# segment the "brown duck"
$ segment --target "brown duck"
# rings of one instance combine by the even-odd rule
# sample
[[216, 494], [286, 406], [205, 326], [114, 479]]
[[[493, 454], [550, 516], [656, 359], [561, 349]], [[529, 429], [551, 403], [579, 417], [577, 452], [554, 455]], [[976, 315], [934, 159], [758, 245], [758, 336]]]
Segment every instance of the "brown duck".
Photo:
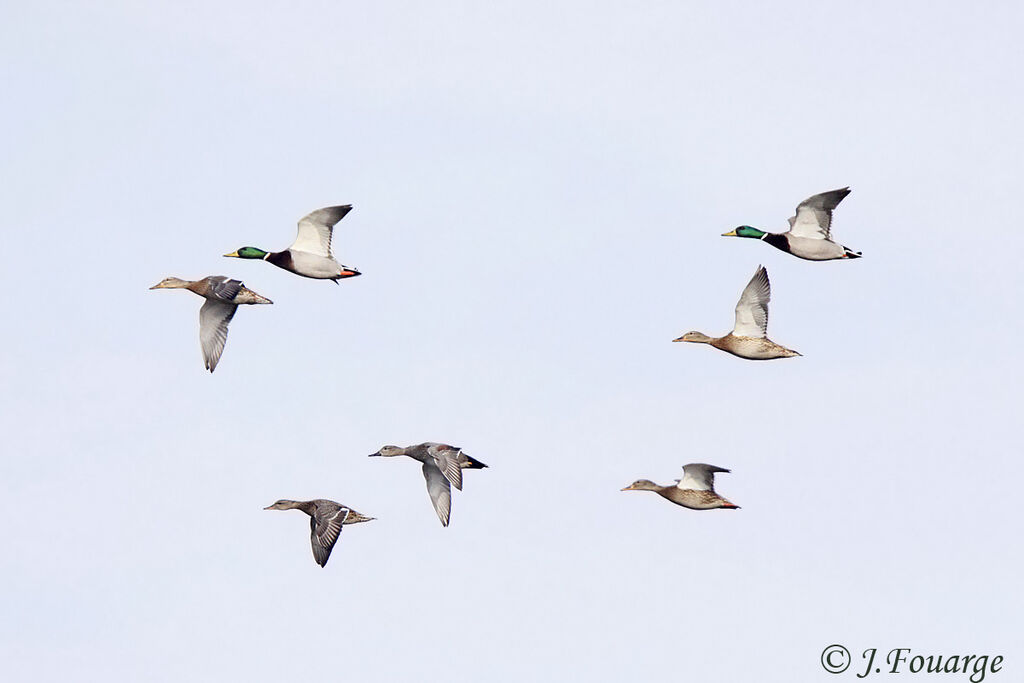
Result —
[[228, 326], [240, 304], [272, 304], [272, 301], [245, 287], [243, 282], [223, 276], [209, 276], [197, 281], [189, 281], [174, 277], [166, 278], [149, 289], [186, 289], [207, 299], [200, 311], [200, 338], [205, 367], [212, 373], [216, 368], [226, 343]]
[[297, 501], [282, 499], [263, 509], [266, 510], [281, 510], [298, 509], [310, 516], [311, 540], [312, 549], [315, 561], [322, 567], [326, 565], [332, 550], [340, 535], [343, 525], [371, 521], [375, 519], [362, 514], [349, 507], [328, 499], [316, 499], [308, 501]]
[[671, 502], [690, 509], [703, 510], [722, 508], [727, 509], [740, 509], [735, 505], [715, 492], [713, 482], [715, 472], [728, 473], [730, 470], [712, 465], [700, 463], [693, 463], [683, 466], [684, 475], [675, 486], [662, 486], [643, 478], [620, 490], [637, 490], [654, 491]]

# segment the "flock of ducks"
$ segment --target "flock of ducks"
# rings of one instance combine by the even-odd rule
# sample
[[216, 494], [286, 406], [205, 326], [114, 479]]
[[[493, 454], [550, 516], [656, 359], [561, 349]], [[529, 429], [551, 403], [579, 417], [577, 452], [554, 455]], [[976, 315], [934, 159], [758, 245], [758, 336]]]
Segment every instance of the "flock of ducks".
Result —
[[[334, 281], [361, 275], [359, 271], [339, 263], [331, 253], [333, 227], [353, 209], [349, 204], [318, 209], [299, 220], [296, 240], [285, 250], [271, 253], [248, 245], [224, 256], [237, 258], [263, 260], [302, 277]], [[745, 224], [723, 235], [759, 239], [800, 259], [818, 261], [858, 258], [862, 255], [834, 241], [831, 234], [832, 212], [850, 192], [848, 187], [813, 195], [799, 204], [789, 222], [790, 229], [783, 233], [769, 233]], [[736, 306], [734, 330], [721, 337], [711, 337], [693, 330], [672, 341], [702, 343], [747, 360], [768, 360], [802, 355], [767, 338], [768, 308], [772, 290], [766, 268], [759, 266], [743, 291]], [[170, 276], [149, 289], [186, 289], [206, 299], [200, 310], [200, 343], [206, 370], [215, 371], [225, 346], [229, 324], [240, 304], [272, 304], [271, 300], [244, 286], [242, 281], [222, 276], [209, 276], [194, 282]], [[442, 526], [447, 527], [451, 517], [451, 487], [462, 490], [464, 469], [482, 469], [488, 466], [463, 452], [461, 448], [442, 443], [427, 442], [407, 447], [384, 445], [369, 457], [407, 456], [421, 463], [429, 497]], [[714, 475], [731, 470], [701, 462], [683, 465], [683, 477], [666, 486], [641, 478], [621, 490], [654, 491], [676, 505], [695, 510], [740, 508], [714, 491]], [[346, 505], [327, 499], [300, 501], [280, 499], [264, 510], [301, 510], [310, 517], [312, 552], [317, 564], [324, 568], [344, 526], [374, 520]]]

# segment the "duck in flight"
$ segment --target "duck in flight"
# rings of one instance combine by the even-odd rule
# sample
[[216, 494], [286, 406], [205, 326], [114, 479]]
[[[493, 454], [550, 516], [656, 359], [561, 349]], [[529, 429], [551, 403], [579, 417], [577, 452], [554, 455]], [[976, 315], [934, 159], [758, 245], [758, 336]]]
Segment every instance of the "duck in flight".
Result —
[[405, 455], [422, 463], [422, 471], [433, 506], [443, 526], [448, 527], [451, 507], [451, 485], [455, 486], [458, 490], [462, 490], [462, 469], [477, 469], [484, 468], [488, 466], [464, 453], [460, 448], [435, 442], [426, 442], [414, 446], [402, 447], [387, 444], [370, 456], [391, 457]]
[[768, 319], [768, 303], [770, 299], [770, 283], [767, 272], [763, 266], [759, 266], [752, 278], [745, 288], [735, 308], [735, 322], [733, 330], [723, 337], [713, 338], [694, 330], [672, 341], [676, 342], [705, 343], [739, 357], [752, 360], [764, 360], [797, 356], [802, 354], [777, 344], [768, 339], [766, 334]]
[[325, 279], [333, 281], [360, 275], [358, 270], [339, 264], [334, 258], [331, 251], [333, 227], [353, 208], [350, 204], [323, 208], [308, 214], [299, 221], [296, 240], [285, 250], [278, 252], [268, 252], [255, 247], [243, 247], [224, 256], [248, 259], [260, 259], [301, 276], [316, 279]]
[[852, 190], [847, 187], [818, 194], [808, 198], [798, 205], [794, 216], [789, 219], [790, 230], [784, 233], [767, 233], [746, 224], [722, 235], [760, 239], [781, 250], [803, 259], [817, 261], [860, 258], [863, 253], [854, 251], [832, 240], [831, 233], [832, 212]]
[[243, 282], [223, 276], [209, 276], [197, 281], [190, 281], [172, 277], [166, 278], [149, 289], [187, 289], [207, 299], [200, 310], [200, 340], [205, 366], [211, 373], [215, 370], [223, 351], [227, 339], [228, 326], [240, 304], [272, 304], [272, 301], [245, 287]]
[[739, 509], [739, 507], [714, 492], [714, 473], [729, 473], [730, 470], [712, 465], [700, 463], [692, 463], [683, 466], [684, 478], [676, 480], [676, 486], [661, 486], [649, 480], [641, 479], [622, 489], [622, 491], [637, 490], [654, 491], [673, 503], [693, 510], [724, 509]]
[[283, 510], [298, 509], [310, 516], [311, 540], [313, 556], [318, 565], [324, 568], [339, 537], [344, 525], [370, 521], [376, 519], [361, 514], [349, 507], [328, 499], [316, 499], [308, 501], [297, 501], [282, 499], [263, 509], [266, 510]]

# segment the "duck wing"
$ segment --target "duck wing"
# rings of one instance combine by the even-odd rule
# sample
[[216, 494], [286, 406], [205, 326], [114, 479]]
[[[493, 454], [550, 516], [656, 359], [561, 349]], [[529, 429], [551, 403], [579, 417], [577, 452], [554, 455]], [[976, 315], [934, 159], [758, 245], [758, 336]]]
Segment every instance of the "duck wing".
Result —
[[427, 450], [428, 454], [432, 457], [437, 467], [443, 474], [447, 480], [459, 490], [462, 490], [462, 473], [459, 458], [459, 449], [444, 445], [439, 444], [430, 446]]
[[758, 338], [765, 338], [768, 321], [768, 304], [770, 300], [770, 283], [767, 272], [763, 266], [759, 266], [752, 278], [745, 288], [735, 308], [735, 322], [733, 334], [739, 336]]
[[333, 227], [352, 209], [351, 205], [338, 206], [328, 207], [314, 211], [302, 218], [298, 223], [298, 230], [296, 240], [290, 245], [289, 250], [305, 252], [332, 259], [331, 246]]
[[685, 489], [709, 491], [714, 491], [713, 481], [715, 472], [722, 472], [727, 473], [731, 470], [711, 465], [702, 463], [692, 463], [683, 466], [684, 475], [682, 479], [678, 480], [677, 488], [681, 489]]
[[233, 302], [235, 298], [244, 288], [244, 282], [224, 276], [210, 276], [204, 279], [206, 286], [204, 296], [210, 299], [215, 299], [224, 302]]
[[350, 512], [348, 508], [318, 505], [311, 516], [310, 520], [311, 534], [311, 545], [315, 560], [322, 568], [326, 565], [332, 550], [340, 535], [344, 523]]
[[434, 508], [443, 526], [447, 527], [449, 523], [451, 504], [451, 493], [449, 481], [433, 462], [425, 462], [422, 467], [423, 475], [426, 481], [428, 491]]
[[211, 373], [215, 370], [225, 346], [229, 324], [237, 309], [237, 304], [211, 299], [207, 299], [200, 311], [200, 339], [205, 366]]
[[795, 236], [812, 239], [830, 239], [830, 229], [832, 217], [832, 212], [838, 205], [852, 190], [847, 187], [811, 196], [797, 206], [794, 217], [789, 218], [790, 229], [789, 233]]

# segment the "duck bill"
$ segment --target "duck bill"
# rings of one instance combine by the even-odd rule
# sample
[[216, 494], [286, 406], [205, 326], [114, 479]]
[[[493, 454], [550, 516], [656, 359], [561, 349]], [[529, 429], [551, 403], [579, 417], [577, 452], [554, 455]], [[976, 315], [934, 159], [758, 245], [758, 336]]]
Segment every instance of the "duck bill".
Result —
[[683, 336], [680, 337], [672, 340], [674, 342], [681, 342], [686, 341]]
[[723, 234], [720, 236], [738, 236], [736, 231], [735, 229], [733, 230]]
[[361, 272], [353, 269], [342, 269], [338, 279], [342, 279], [361, 275]]
[[375, 457], [380, 456], [380, 452], [376, 452], [368, 455], [368, 457]]
[[237, 250], [227, 254], [222, 255], [225, 257], [233, 257], [240, 258], [238, 253]]

